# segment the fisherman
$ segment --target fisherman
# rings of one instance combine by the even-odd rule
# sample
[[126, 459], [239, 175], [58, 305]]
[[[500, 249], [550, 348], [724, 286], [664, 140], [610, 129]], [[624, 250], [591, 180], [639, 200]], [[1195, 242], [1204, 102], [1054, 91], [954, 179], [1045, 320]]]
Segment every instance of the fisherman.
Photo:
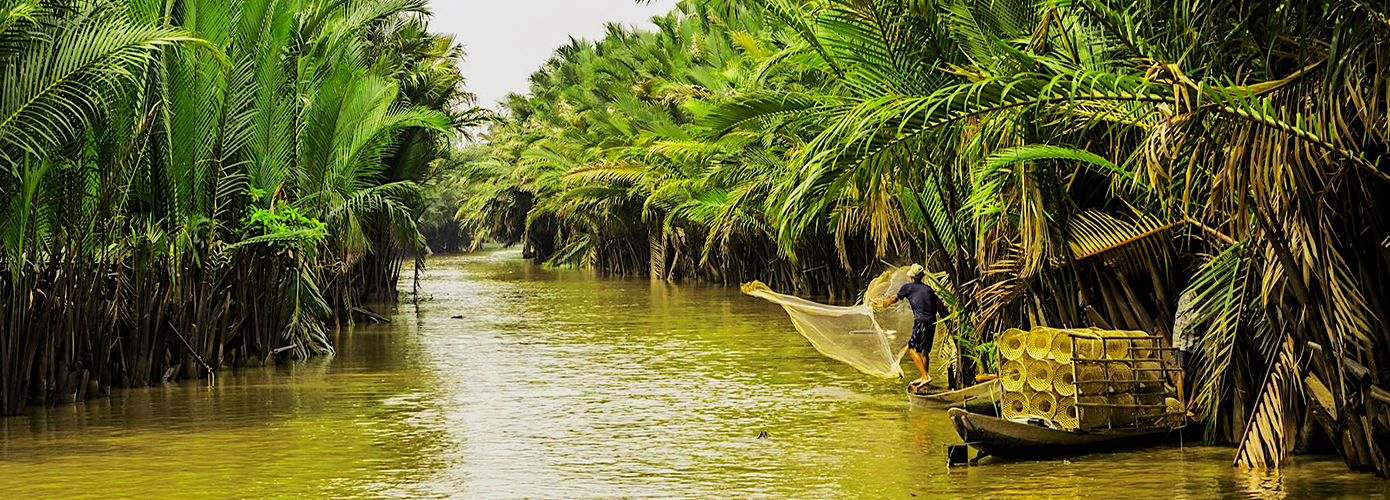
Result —
[[925, 270], [920, 264], [913, 264], [908, 271], [908, 275], [913, 281], [903, 285], [895, 296], [879, 300], [876, 305], [879, 310], [886, 308], [901, 300], [906, 300], [911, 306], [915, 320], [908, 346], [910, 355], [922, 376], [910, 383], [910, 388], [916, 392], [927, 388], [932, 380], [928, 370], [929, 363], [927, 357], [932, 349], [936, 324], [936, 308], [937, 298], [933, 289], [922, 282]]
[[1185, 386], [1188, 376], [1189, 366], [1193, 364], [1193, 355], [1197, 346], [1197, 332], [1193, 299], [1194, 292], [1189, 291], [1182, 294], [1179, 299], [1178, 309], [1175, 316], [1172, 339], [1172, 345], [1174, 349], [1176, 365], [1179, 370], [1176, 380], [1176, 387], [1179, 399], [1189, 419], [1195, 418], [1195, 414], [1191, 410]]

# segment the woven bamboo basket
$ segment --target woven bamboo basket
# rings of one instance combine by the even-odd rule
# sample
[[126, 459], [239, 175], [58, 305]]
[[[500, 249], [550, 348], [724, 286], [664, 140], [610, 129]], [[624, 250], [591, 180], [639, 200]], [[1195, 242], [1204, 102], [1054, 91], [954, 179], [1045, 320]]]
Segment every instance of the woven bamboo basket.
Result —
[[1027, 369], [1023, 362], [1018, 360], [1013, 360], [1003, 364], [1000, 369], [1000, 376], [1001, 384], [1006, 392], [1015, 392], [1020, 390], [1027, 385]]
[[1049, 359], [1036, 359], [1028, 363], [1028, 386], [1036, 391], [1046, 391], [1052, 389], [1052, 376], [1057, 370], [1057, 362]]
[[1110, 380], [1110, 384], [1112, 392], [1123, 393], [1133, 392], [1135, 386], [1135, 374], [1130, 364], [1123, 362], [1110, 362], [1105, 365]]
[[1029, 409], [1029, 403], [1027, 394], [1020, 392], [1005, 392], [1001, 402], [1001, 416], [1005, 419], [1011, 419], [1027, 413]]
[[[1103, 359], [1104, 355], [1102, 344], [1098, 337], [1077, 337], [1073, 336], [1073, 346], [1072, 359], [1093, 360]], [[1083, 330], [1075, 332], [1079, 333], [1090, 333]]]
[[1052, 380], [1052, 389], [1057, 395], [1065, 397], [1074, 396], [1077, 391], [1075, 376], [1071, 365], [1058, 364], [1055, 369]]
[[1165, 396], [1161, 394], [1138, 394], [1135, 398], [1138, 404], [1154, 408], [1147, 408], [1139, 409], [1137, 418], [1139, 425], [1143, 426], [1156, 425], [1164, 425], [1167, 420], [1167, 412], [1165, 408]]
[[1126, 360], [1130, 359], [1130, 349], [1132, 345], [1132, 339], [1123, 332], [1111, 332], [1103, 336], [1105, 337], [1104, 343], [1105, 357], [1112, 360]]
[[1073, 344], [1069, 330], [1057, 330], [1052, 337], [1050, 348], [1050, 354], [1053, 359], [1062, 364], [1066, 364], [1071, 362], [1073, 354]]
[[1054, 419], [1057, 404], [1057, 399], [1055, 395], [1049, 392], [1036, 392], [1029, 395], [1029, 413], [1033, 415], [1049, 419]]
[[1037, 327], [1027, 334], [1026, 341], [1026, 351], [1029, 356], [1035, 359], [1047, 359], [1051, 349], [1052, 336], [1056, 329]]
[[998, 339], [997, 344], [1000, 355], [1006, 360], [1012, 361], [1020, 359], [1025, 355], [1026, 349], [1026, 340], [1028, 333], [1016, 328], [1011, 328], [1002, 333]]
[[1110, 401], [1114, 404], [1119, 406], [1111, 410], [1111, 425], [1117, 427], [1125, 427], [1134, 425], [1139, 412], [1137, 408], [1125, 407], [1134, 405], [1138, 402], [1132, 394], [1124, 393], [1111, 395]]
[[1169, 427], [1182, 427], [1186, 422], [1186, 410], [1178, 399], [1172, 398], [1166, 398], [1165, 403], [1167, 410], [1167, 418], [1166, 422]]
[[1064, 429], [1073, 430], [1078, 428], [1079, 424], [1078, 413], [1075, 398], [1069, 397], [1058, 397], [1056, 400], [1055, 414], [1053, 420]]
[[1158, 337], [1153, 336], [1141, 331], [1126, 332], [1132, 337], [1131, 343], [1134, 348], [1131, 352], [1132, 359], [1153, 359], [1158, 357], [1158, 352], [1155, 348], [1159, 347]]
[[[1103, 427], [1109, 423], [1111, 410], [1107, 407], [1087, 406], [1077, 406], [1079, 428], [1088, 429]], [[1106, 398], [1099, 396], [1085, 396], [1078, 399], [1079, 403], [1094, 404], [1103, 404], [1107, 403]]]
[[1103, 365], [1095, 363], [1086, 363], [1084, 364], [1076, 364], [1076, 388], [1078, 393], [1084, 395], [1097, 395], [1109, 392], [1109, 386], [1105, 369]]
[[1134, 375], [1140, 389], [1147, 391], [1158, 391], [1163, 389], [1165, 380], [1162, 363], [1156, 360], [1134, 361]]

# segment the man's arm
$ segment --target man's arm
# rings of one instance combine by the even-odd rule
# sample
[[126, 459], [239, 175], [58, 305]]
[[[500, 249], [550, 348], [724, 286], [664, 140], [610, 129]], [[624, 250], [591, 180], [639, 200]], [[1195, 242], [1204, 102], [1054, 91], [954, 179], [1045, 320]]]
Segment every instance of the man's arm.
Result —
[[898, 293], [891, 297], [878, 299], [871, 304], [876, 310], [882, 310], [893, 305], [906, 295], [904, 291], [905, 287], [899, 289]]

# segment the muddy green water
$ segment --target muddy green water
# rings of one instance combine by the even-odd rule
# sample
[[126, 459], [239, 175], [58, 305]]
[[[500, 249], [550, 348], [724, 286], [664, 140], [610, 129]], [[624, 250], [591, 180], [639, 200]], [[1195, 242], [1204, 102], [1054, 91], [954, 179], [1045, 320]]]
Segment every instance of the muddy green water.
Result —
[[514, 250], [432, 259], [422, 282], [422, 302], [397, 308], [391, 325], [361, 326], [337, 336], [337, 357], [220, 376], [214, 385], [197, 382], [126, 391], [79, 405], [32, 409], [24, 416], [0, 420], [0, 490], [5, 498], [563, 498], [618, 497], [911, 498], [915, 497], [1204, 498], [1384, 497], [1388, 483], [1348, 471], [1334, 458], [1298, 458], [1281, 474], [1254, 473], [1231, 468], [1229, 449], [1176, 446], [1043, 462], [1011, 462], [947, 469], [943, 446], [958, 441], [943, 412], [908, 410], [901, 383], [870, 379], [819, 355], [792, 330], [781, 308], [740, 295], [735, 287], [657, 285], [644, 280], [601, 279], [585, 272], [541, 270], [522, 261]]

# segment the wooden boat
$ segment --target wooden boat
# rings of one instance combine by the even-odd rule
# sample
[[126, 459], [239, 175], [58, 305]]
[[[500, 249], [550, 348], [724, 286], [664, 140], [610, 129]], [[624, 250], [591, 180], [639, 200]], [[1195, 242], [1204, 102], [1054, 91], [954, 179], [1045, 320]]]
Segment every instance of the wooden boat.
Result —
[[956, 431], [968, 446], [975, 448], [983, 455], [1017, 458], [1039, 458], [1087, 453], [1160, 443], [1174, 430], [1167, 427], [1120, 428], [1089, 431], [1067, 431], [1014, 422], [990, 416], [972, 413], [962, 409], [954, 408], [948, 411], [948, 415]]
[[961, 390], [936, 392], [924, 394], [915, 392], [909, 387], [908, 392], [910, 404], [917, 407], [938, 409], [957, 408], [962, 408], [976, 414], [995, 415], [997, 411], [997, 404], [1002, 396], [1002, 390], [998, 379], [980, 383]]

